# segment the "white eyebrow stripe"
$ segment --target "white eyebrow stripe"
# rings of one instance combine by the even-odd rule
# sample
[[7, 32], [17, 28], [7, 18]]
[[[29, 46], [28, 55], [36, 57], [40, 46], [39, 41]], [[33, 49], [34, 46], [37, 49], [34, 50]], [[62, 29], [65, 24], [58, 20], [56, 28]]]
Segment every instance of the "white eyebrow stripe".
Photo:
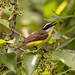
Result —
[[54, 26], [55, 24], [56, 26], [56, 21], [48, 23], [42, 27], [44, 28], [42, 29], [46, 30]]
[[48, 25], [52, 23], [48, 23], [46, 24], [45, 24], [43, 28], [44, 28]]

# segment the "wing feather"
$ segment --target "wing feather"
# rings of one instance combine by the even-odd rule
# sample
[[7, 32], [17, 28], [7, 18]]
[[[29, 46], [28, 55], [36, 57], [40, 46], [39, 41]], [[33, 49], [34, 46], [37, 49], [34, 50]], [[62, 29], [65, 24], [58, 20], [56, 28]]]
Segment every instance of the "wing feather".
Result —
[[43, 40], [47, 38], [48, 37], [48, 33], [47, 32], [43, 30], [40, 30], [35, 32], [25, 39], [26, 44], [27, 43], [35, 41]]

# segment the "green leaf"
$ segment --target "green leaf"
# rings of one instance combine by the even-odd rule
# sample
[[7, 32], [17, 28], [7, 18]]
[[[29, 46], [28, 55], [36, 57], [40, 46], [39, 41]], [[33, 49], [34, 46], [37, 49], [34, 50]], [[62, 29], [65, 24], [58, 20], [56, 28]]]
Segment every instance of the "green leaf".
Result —
[[26, 75], [32, 75], [33, 72], [37, 67], [41, 58], [41, 55], [40, 54], [32, 53], [24, 53], [23, 56], [22, 61], [22, 65], [26, 72]]
[[61, 72], [64, 68], [65, 64], [59, 61], [57, 64], [57, 72]]
[[73, 8], [75, 5], [75, 0], [68, 0], [67, 4], [63, 11], [62, 11], [60, 15], [68, 15], [72, 14], [75, 10], [75, 8]]
[[54, 12], [53, 12], [56, 8], [57, 6], [55, 1], [49, 1], [48, 3], [44, 4], [43, 9], [43, 13], [44, 17], [49, 18], [53, 16], [54, 14]]
[[16, 39], [15, 38], [13, 39], [6, 42], [9, 43], [14, 44]]
[[8, 71], [4, 71], [2, 75], [16, 75], [13, 71], [7, 70]]
[[61, 16], [55, 15], [53, 16], [55, 17], [52, 17], [49, 19], [46, 20], [50, 22], [51, 21], [60, 21], [61, 22], [66, 19], [73, 18], [75, 17], [75, 15]]
[[65, 46], [74, 40], [75, 40], [75, 36], [74, 38], [69, 39], [65, 41], [59, 45], [57, 46], [56, 50]]
[[0, 39], [0, 44], [6, 43], [6, 41], [2, 39]]
[[5, 27], [9, 28], [9, 22], [8, 21], [4, 19], [0, 19], [0, 24], [4, 25]]
[[0, 67], [2, 65], [2, 61], [0, 59]]
[[52, 56], [52, 60], [57, 61], [61, 61], [62, 62], [73, 70], [75, 70], [75, 52], [70, 50], [57, 50], [53, 52]]
[[75, 39], [67, 45], [67, 48], [70, 49], [75, 50]]
[[2, 19], [0, 19], [0, 31], [3, 33], [8, 35], [11, 34], [11, 30], [10, 29], [8, 20]]
[[75, 25], [69, 26], [69, 25], [66, 27], [64, 27], [57, 32], [51, 37], [54, 39], [60, 39], [62, 35], [63, 35], [70, 32], [75, 29]]
[[15, 53], [0, 53], [0, 61], [1, 59], [2, 63], [6, 65], [6, 67], [8, 67], [11, 71], [16, 72], [16, 64], [17, 60], [16, 55]]
[[60, 39], [62, 35], [61, 31], [59, 31], [55, 33], [52, 37], [52, 39]]

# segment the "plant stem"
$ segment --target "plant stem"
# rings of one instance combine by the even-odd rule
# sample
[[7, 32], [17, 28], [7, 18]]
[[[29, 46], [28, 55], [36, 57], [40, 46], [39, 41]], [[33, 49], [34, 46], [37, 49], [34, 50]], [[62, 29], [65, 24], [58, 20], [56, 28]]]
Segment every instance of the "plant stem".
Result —
[[14, 4], [13, 8], [14, 6], [13, 12], [12, 25], [11, 27], [12, 33], [10, 37], [12, 38], [13, 35], [15, 30], [16, 23], [17, 11], [17, 0], [14, 0]]

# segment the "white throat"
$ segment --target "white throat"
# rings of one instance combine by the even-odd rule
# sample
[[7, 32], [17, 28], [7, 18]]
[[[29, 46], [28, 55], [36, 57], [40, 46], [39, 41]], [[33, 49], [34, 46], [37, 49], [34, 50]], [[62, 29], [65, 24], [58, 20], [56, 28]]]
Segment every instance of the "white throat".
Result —
[[48, 32], [52, 32], [54, 28], [54, 26], [46, 30]]

